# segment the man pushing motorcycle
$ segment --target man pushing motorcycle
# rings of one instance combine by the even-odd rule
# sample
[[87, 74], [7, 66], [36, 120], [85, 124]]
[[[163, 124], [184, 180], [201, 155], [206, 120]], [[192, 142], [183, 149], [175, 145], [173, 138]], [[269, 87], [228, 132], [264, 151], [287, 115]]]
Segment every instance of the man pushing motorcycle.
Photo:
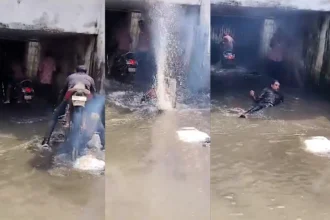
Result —
[[60, 104], [55, 108], [53, 115], [46, 133], [42, 142], [42, 145], [49, 144], [51, 136], [55, 128], [57, 123], [60, 116], [65, 114], [66, 108], [69, 103], [72, 93], [71, 89], [72, 90], [76, 85], [80, 84], [84, 85], [86, 90], [90, 93], [88, 98], [91, 99], [94, 95], [96, 92], [95, 83], [93, 78], [87, 74], [87, 70], [85, 66], [81, 65], [76, 68], [76, 72], [72, 74], [67, 77], [65, 86], [63, 90], [62, 90], [60, 94], [59, 99]]

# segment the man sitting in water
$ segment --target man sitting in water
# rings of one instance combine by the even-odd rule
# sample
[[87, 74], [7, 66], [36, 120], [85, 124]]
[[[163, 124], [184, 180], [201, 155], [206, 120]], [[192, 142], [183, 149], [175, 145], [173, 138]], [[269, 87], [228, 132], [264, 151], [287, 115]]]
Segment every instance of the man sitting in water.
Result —
[[141, 103], [150, 101], [151, 100], [155, 99], [157, 98], [156, 89], [153, 87], [145, 93], [141, 99], [140, 103], [141, 101]]
[[250, 91], [250, 95], [253, 99], [253, 100], [256, 104], [247, 111], [241, 115], [240, 114], [240, 118], [246, 118], [248, 114], [252, 114], [263, 109], [270, 107], [272, 107], [281, 103], [284, 101], [284, 97], [279, 93], [280, 85], [279, 81], [277, 80], [273, 80], [269, 89], [268, 87], [264, 89], [263, 88], [261, 95], [260, 94], [257, 98], [253, 90]]

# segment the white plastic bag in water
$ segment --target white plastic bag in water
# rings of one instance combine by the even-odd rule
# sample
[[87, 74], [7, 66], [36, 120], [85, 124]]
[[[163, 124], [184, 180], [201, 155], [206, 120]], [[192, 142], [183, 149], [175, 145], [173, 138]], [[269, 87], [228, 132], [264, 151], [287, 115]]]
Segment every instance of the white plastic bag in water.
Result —
[[101, 160], [95, 158], [94, 156], [90, 155], [86, 155], [81, 157], [76, 160], [73, 167], [76, 169], [80, 170], [89, 171], [103, 171], [105, 168], [105, 162]]
[[87, 147], [91, 149], [101, 149], [102, 147], [101, 140], [99, 134], [94, 134], [91, 139], [87, 144]]
[[323, 155], [325, 156], [330, 155], [330, 139], [329, 141], [326, 137], [320, 136], [313, 136], [315, 137], [311, 137], [305, 140], [304, 139], [305, 150], [308, 152], [319, 155]]
[[177, 131], [177, 132], [179, 139], [184, 142], [193, 143], [203, 143], [210, 142], [210, 138], [208, 134], [205, 133], [200, 131], [193, 127], [184, 127]]

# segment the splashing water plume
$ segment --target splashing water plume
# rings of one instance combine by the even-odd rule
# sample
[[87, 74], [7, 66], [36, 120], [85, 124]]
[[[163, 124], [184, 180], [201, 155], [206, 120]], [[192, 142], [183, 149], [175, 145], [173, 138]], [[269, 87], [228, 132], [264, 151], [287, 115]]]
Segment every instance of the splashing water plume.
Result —
[[[204, 58], [200, 51], [206, 54], [207, 43], [205, 43], [204, 32], [205, 27], [199, 24], [200, 13], [195, 10], [189, 10], [181, 5], [165, 3], [151, 4], [149, 15], [151, 19], [151, 35], [157, 69], [156, 76], [156, 91], [158, 99], [158, 108], [164, 110], [170, 110], [174, 108], [173, 102], [182, 101], [195, 93], [203, 90], [210, 85], [204, 80], [209, 77], [209, 72], [208, 68], [202, 65]], [[194, 49], [197, 45], [198, 49]], [[177, 100], [177, 95], [180, 100]]]
[[154, 48], [157, 67], [156, 80], [157, 85], [156, 90], [157, 95], [158, 99], [158, 108], [164, 110], [169, 110], [173, 109], [170, 94], [169, 87], [167, 84], [169, 79], [176, 75], [175, 60], [174, 58], [177, 56], [177, 42], [178, 42], [176, 34], [177, 30], [177, 25], [178, 17], [180, 13], [179, 7], [175, 5], [169, 4], [154, 4], [149, 12], [149, 16], [153, 18], [151, 24], [152, 41]]
[[[150, 12], [150, 17], [152, 17], [151, 30], [156, 61], [157, 65], [156, 82], [157, 86], [156, 87], [156, 92], [158, 99], [157, 104], [159, 109], [166, 110], [172, 110], [171, 102], [169, 100], [168, 94], [166, 93], [166, 89], [165, 78], [170, 74], [170, 70], [168, 68], [168, 59], [167, 55], [168, 51], [167, 48], [170, 41], [170, 34], [169, 30], [171, 23], [171, 16], [173, 19], [173, 12], [169, 5], [160, 5], [158, 4], [153, 6]], [[163, 13], [165, 11], [168, 13]]]

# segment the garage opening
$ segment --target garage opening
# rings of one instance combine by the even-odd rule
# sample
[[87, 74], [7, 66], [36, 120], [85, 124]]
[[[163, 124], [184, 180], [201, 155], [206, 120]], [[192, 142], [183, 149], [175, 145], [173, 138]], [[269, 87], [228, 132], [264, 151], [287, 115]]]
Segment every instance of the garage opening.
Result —
[[[126, 11], [120, 11], [106, 10], [106, 29], [105, 27], [106, 33], [106, 57], [107, 61], [106, 70], [106, 76], [108, 79], [111, 78], [111, 68], [113, 63], [114, 57], [119, 49], [123, 53], [127, 52], [131, 49], [130, 47], [132, 39], [130, 33], [130, 13]], [[119, 45], [120, 37], [123, 43]]]
[[[95, 47], [95, 36], [73, 34], [36, 32], [26, 31], [8, 31], [4, 30], [0, 32], [0, 69], [1, 89], [0, 94], [2, 103], [9, 107], [4, 109], [19, 109], [23, 104], [34, 105], [47, 107], [56, 104], [59, 92], [63, 87], [67, 76], [75, 71], [77, 65], [85, 65], [91, 75], [93, 74], [93, 55]], [[44, 84], [48, 84], [42, 81], [44, 79], [42, 73], [47, 70], [50, 74], [49, 85], [46, 90]], [[23, 84], [35, 92], [26, 92], [28, 95], [24, 93], [24, 97], [20, 92]], [[46, 108], [41, 107], [42, 111]]]
[[[303, 92], [307, 89], [314, 89], [308, 93], [317, 95], [312, 99], [319, 99], [321, 95], [329, 94], [329, 57], [330, 53], [329, 46], [330, 39], [329, 32], [330, 16], [325, 12], [298, 10], [285, 10], [278, 8], [261, 8], [239, 7], [214, 5], [212, 9], [211, 24], [211, 62], [212, 66], [211, 77], [212, 99], [217, 100], [222, 100], [222, 104], [239, 108], [231, 112], [243, 112], [255, 104], [250, 99], [260, 101], [258, 98], [266, 88], [272, 88], [271, 83], [277, 80], [280, 86], [279, 93], [286, 97], [295, 97], [307, 100]], [[287, 103], [298, 102], [287, 98]], [[284, 117], [289, 113], [282, 113], [280, 117]], [[275, 113], [281, 113], [276, 108]], [[322, 93], [314, 93], [318, 90]], [[307, 112], [301, 112], [302, 116]], [[233, 97], [228, 98], [226, 94]]]
[[[214, 69], [225, 71], [243, 70], [247, 72], [262, 75], [267, 75], [280, 81], [285, 85], [302, 87], [308, 84], [319, 84], [323, 71], [327, 64], [323, 65], [324, 56], [327, 52], [328, 20], [324, 13], [312, 11], [299, 11], [264, 8], [251, 8], [227, 7], [214, 6], [212, 10], [211, 27], [211, 63]], [[224, 53], [227, 43], [227, 36], [232, 42], [232, 56], [231, 57]]]
[[212, 44], [214, 50], [212, 58], [212, 63], [216, 63], [221, 59], [220, 55], [222, 50], [222, 40], [224, 34], [229, 34], [234, 40], [235, 47], [234, 51], [236, 55], [236, 62], [238, 66], [246, 66], [252, 68], [257, 64], [259, 56], [259, 46], [261, 39], [261, 35], [260, 31], [256, 31], [262, 29], [263, 19], [250, 17], [246, 18], [242, 17], [228, 16], [214, 16], [212, 20], [212, 35], [214, 36]]
[[146, 90], [153, 83], [152, 66], [153, 66], [151, 49], [150, 28], [149, 20], [146, 15], [136, 10], [106, 10], [106, 46], [107, 66], [106, 75], [109, 80], [114, 83], [120, 83], [124, 85], [134, 85], [135, 88], [139, 88], [142, 90]]

